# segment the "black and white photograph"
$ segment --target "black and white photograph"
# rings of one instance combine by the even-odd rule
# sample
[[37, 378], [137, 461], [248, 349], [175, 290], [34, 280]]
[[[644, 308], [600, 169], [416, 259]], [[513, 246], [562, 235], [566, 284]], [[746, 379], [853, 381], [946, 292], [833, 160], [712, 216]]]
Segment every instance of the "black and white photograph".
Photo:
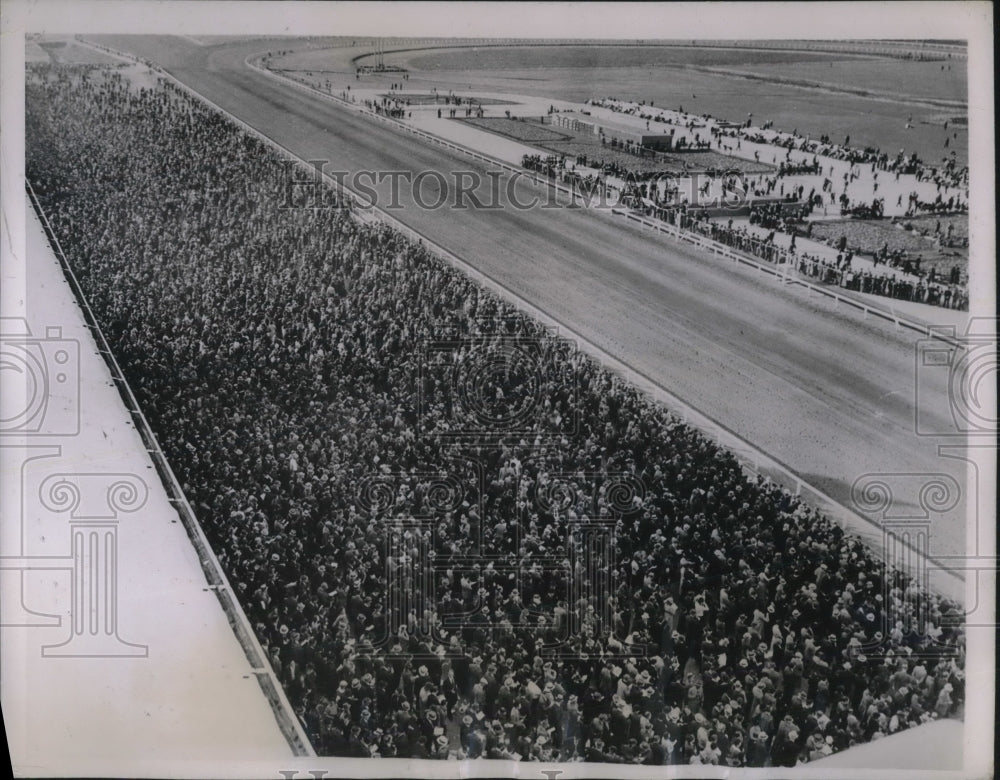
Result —
[[819, 3], [161, 2], [11, 2], [0, 7], [0, 700], [14, 777], [307, 778], [341, 777], [696, 778], [991, 778], [994, 772], [997, 378], [993, 6], [984, 2]]

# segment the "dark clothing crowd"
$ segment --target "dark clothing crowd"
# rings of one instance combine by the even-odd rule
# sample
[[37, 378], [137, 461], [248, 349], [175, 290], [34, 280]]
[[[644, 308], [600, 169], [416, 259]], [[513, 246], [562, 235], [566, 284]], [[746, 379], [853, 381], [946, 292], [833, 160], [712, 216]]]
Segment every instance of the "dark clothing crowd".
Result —
[[[116, 72], [29, 67], [26, 102], [27, 172], [95, 314], [318, 754], [422, 758], [509, 758], [664, 765], [793, 766], [933, 720], [962, 716], [965, 644], [957, 607], [880, 562], [860, 540], [763, 477], [748, 477], [735, 457], [428, 251], [385, 225], [361, 223], [349, 209], [285, 208], [288, 167], [277, 152], [167, 82], [141, 91]], [[489, 444], [458, 445], [452, 433], [475, 424], [508, 432]], [[499, 358], [516, 354], [546, 368], [535, 375]], [[604, 543], [580, 544], [572, 528], [601, 537]], [[466, 384], [454, 379], [469, 364]]]

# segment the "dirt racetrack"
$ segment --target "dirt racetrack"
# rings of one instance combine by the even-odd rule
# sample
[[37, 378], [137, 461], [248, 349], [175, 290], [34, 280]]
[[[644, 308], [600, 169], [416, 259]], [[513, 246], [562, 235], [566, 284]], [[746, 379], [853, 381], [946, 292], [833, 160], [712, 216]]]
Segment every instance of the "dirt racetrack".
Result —
[[[748, 441], [847, 506], [854, 481], [868, 473], [946, 473], [965, 486], [963, 462], [937, 455], [938, 439], [915, 434], [915, 350], [920, 334], [842, 310], [746, 269], [646, 233], [610, 215], [579, 209], [420, 209], [404, 187], [397, 217]], [[329, 100], [287, 86], [244, 65], [249, 55], [291, 43], [259, 40], [200, 46], [189, 40], [169, 37], [101, 36], [92, 40], [156, 61], [179, 80], [307, 160], [329, 160], [327, 171], [487, 171], [487, 166], [364, 117]], [[964, 500], [932, 526], [931, 556], [964, 552]], [[921, 389], [921, 414], [929, 429], [954, 430], [945, 386], [940, 384]], [[916, 494], [896, 495], [897, 506], [916, 507]], [[388, 183], [374, 189], [388, 197]]]

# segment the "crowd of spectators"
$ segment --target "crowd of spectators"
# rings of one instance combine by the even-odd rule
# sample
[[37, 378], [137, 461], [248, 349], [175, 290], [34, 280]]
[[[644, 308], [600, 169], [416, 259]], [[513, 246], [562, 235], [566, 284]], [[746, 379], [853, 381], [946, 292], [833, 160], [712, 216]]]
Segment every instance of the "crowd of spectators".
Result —
[[815, 175], [820, 175], [822, 172], [822, 168], [818, 160], [814, 157], [812, 161], [791, 162], [783, 161], [778, 163], [778, 176]]
[[954, 154], [947, 156], [938, 167], [930, 165], [912, 153], [908, 155], [902, 150], [893, 155], [874, 147], [859, 148], [850, 145], [850, 136], [846, 137], [843, 144], [836, 144], [827, 136], [823, 135], [814, 140], [797, 132], [787, 133], [775, 132], [765, 133], [747, 128], [737, 128], [720, 131], [720, 135], [728, 135], [746, 141], [777, 146], [789, 152], [798, 151], [831, 159], [849, 162], [853, 166], [870, 166], [872, 172], [884, 171], [897, 176], [904, 174], [914, 175], [918, 181], [932, 180], [940, 187], [968, 188], [968, 167], [958, 167]]
[[615, 112], [637, 116], [643, 119], [677, 125], [691, 129], [708, 125], [713, 138], [729, 137], [741, 141], [775, 146], [788, 152], [797, 151], [848, 162], [854, 165], [870, 165], [873, 171], [885, 171], [895, 174], [914, 174], [918, 181], [931, 180], [943, 187], [968, 187], [968, 166], [958, 166], [954, 153], [945, 156], [940, 165], [932, 165], [918, 158], [916, 154], [902, 151], [892, 154], [876, 147], [859, 147], [851, 145], [849, 135], [839, 144], [828, 135], [822, 134], [816, 139], [794, 130], [790, 132], [773, 131], [773, 122], [765, 122], [759, 127], [752, 126], [750, 116], [745, 122], [735, 123], [719, 120], [708, 114], [697, 116], [685, 112], [681, 105], [676, 112], [661, 108], [654, 111], [652, 102], [647, 106], [645, 101], [635, 102], [611, 97], [603, 99], [590, 99], [588, 104], [605, 108]]
[[[854, 202], [848, 198], [846, 187], [861, 175], [860, 165], [871, 164], [877, 193], [877, 171], [916, 173], [918, 177], [934, 177], [939, 192], [933, 201], [923, 202], [914, 191], [909, 195], [905, 215], [966, 213], [969, 205], [953, 194], [945, 198], [941, 187], [956, 183], [946, 180], [953, 168], [947, 164], [943, 172], [926, 170], [915, 156], [891, 158], [877, 150], [864, 150], [856, 155], [828, 155], [853, 163], [843, 175], [845, 190], [837, 197], [831, 177], [824, 179], [819, 193], [814, 186], [806, 195], [804, 183], [785, 185], [782, 180], [790, 176], [824, 174], [819, 157], [832, 147], [829, 137], [823, 136], [817, 142], [803, 145], [786, 144], [787, 149], [799, 148], [814, 152], [813, 160], [796, 163], [782, 160], [774, 174], [741, 175], [731, 184], [732, 172], [709, 171], [698, 194], [682, 192], [675, 179], [653, 171], [634, 171], [622, 165], [606, 165], [582, 155], [576, 157], [575, 165], [599, 169], [598, 175], [586, 177], [566, 168], [566, 159], [526, 154], [521, 163], [526, 168], [577, 186], [581, 191], [592, 192], [597, 188], [615, 187], [621, 203], [685, 229], [690, 229], [771, 262], [786, 262], [808, 276], [849, 289], [892, 298], [964, 310], [968, 305], [968, 288], [957, 271], [946, 278], [907, 267], [909, 260], [900, 254], [873, 254], [873, 266], [883, 263], [901, 273], [844, 269], [831, 261], [795, 250], [795, 235], [810, 233], [799, 229], [802, 222], [824, 204], [825, 193], [833, 204], [839, 204], [838, 215], [865, 220], [880, 220], [885, 212], [885, 198]], [[789, 250], [775, 245], [773, 237], [764, 241], [748, 230], [704, 221], [710, 213], [705, 207], [714, 195], [716, 211], [748, 205], [750, 224], [793, 236]], [[590, 103], [644, 117], [643, 104], [627, 104], [610, 99]], [[954, 245], [950, 225], [947, 236], [938, 229], [934, 233], [939, 246]], [[708, 192], [712, 176], [721, 183], [721, 193]], [[753, 139], [746, 128], [738, 129], [744, 138]], [[967, 170], [959, 177], [967, 186]], [[722, 136], [729, 130], [712, 128]], [[957, 240], [967, 246], [967, 237]]]
[[[908, 216], [923, 214], [966, 213], [968, 208], [969, 169], [958, 165], [954, 153], [944, 157], [939, 165], [930, 165], [913, 154], [907, 154], [902, 150], [893, 155], [873, 147], [858, 148], [850, 145], [850, 135], [837, 145], [827, 134], [814, 139], [796, 132], [768, 131], [769, 122], [758, 128], [751, 127], [749, 122], [738, 124], [717, 120], [706, 114], [700, 117], [684, 114], [682, 106], [677, 113], [661, 110], [649, 114], [644, 102], [637, 103], [608, 98], [589, 102], [619, 113], [637, 115], [648, 120], [674, 122], [686, 128], [707, 127], [721, 149], [741, 148], [744, 141], [775, 146], [785, 151], [785, 160], [775, 162], [779, 167], [777, 176], [821, 175], [824, 169], [820, 158], [850, 162], [850, 170], [845, 179], [855, 180], [860, 174], [860, 168], [869, 166], [874, 179], [872, 197], [878, 196], [877, 174], [884, 171], [899, 180], [900, 175], [914, 175], [917, 182], [932, 181], [936, 186], [936, 198], [927, 202], [911, 195], [906, 212]], [[844, 213], [853, 213], [864, 218], [880, 218], [883, 209], [874, 209], [868, 199], [858, 203], [847, 203], [845, 194]], [[792, 161], [792, 151], [807, 153], [812, 156], [811, 160]], [[948, 188], [967, 193], [965, 197], [947, 193]], [[722, 144], [724, 137], [733, 139], [735, 146]]]
[[666, 207], [648, 205], [644, 209], [647, 216], [653, 216], [680, 229], [695, 232], [712, 240], [774, 264], [786, 264], [805, 275], [826, 283], [865, 293], [967, 311], [969, 303], [968, 287], [960, 283], [958, 271], [953, 271], [947, 280], [934, 274], [920, 277], [904, 276], [905, 269], [900, 264], [900, 272], [851, 269], [849, 262], [833, 261], [795, 248], [795, 237], [788, 247], [779, 246], [774, 240], [778, 224], [773, 225], [768, 235], [762, 237], [745, 225], [736, 226], [711, 219], [705, 209], [681, 205]]
[[793, 232], [795, 228], [808, 211], [808, 207], [804, 206], [790, 209], [780, 203], [766, 202], [750, 206], [749, 219], [750, 225], [758, 225], [763, 228], [783, 232]]
[[[347, 209], [285, 209], [286, 163], [274, 150], [168, 83], [138, 91], [117, 73], [32, 66], [26, 84], [27, 173], [109, 342], [315, 748], [322, 755], [434, 758], [507, 758], [647, 764], [700, 763], [733, 766], [792, 766], [932, 720], [960, 716], [964, 699], [964, 639], [954, 604], [921, 590], [918, 582], [882, 565], [860, 541], [768, 480], [747, 477], [735, 457], [403, 235], [381, 224], [361, 224]], [[475, 467], [460, 467], [446, 438], [462, 391], [424, 371], [422, 345], [443, 338], [474, 337], [496, 346], [498, 332], [547, 344], [537, 397], [545, 400], [529, 429], [467, 454]], [[589, 560], [602, 586], [580, 592], [566, 586], [579, 573], [566, 527], [589, 517], [610, 517], [614, 546]], [[388, 597], [392, 583], [432, 559], [436, 575], [403, 606]], [[367, 501], [360, 485], [374, 477], [392, 483], [385, 503]], [[451, 475], [451, 498], [444, 509], [427, 473]], [[611, 494], [613, 474], [624, 474], [637, 486], [626, 501]], [[495, 379], [480, 391], [496, 400], [516, 390]], [[394, 517], [431, 517], [400, 536]], [[553, 491], [554, 474], [567, 474], [568, 492]]]
[[[666, 175], [670, 168], [665, 164], [663, 169], [636, 169], [623, 164], [617, 160], [605, 160], [584, 154], [574, 155], [571, 165], [567, 165], [566, 155], [550, 155], [524, 154], [522, 158], [521, 165], [528, 170], [543, 173], [550, 178], [558, 178], [567, 183], [571, 180], [578, 181], [583, 175], [576, 172], [577, 167], [595, 170], [596, 174], [586, 174], [592, 176], [611, 177], [631, 182], [647, 182]], [[658, 157], [658, 153], [651, 150], [637, 151], [643, 148], [632, 145], [627, 147], [615, 143], [612, 148], [616, 151], [630, 154], [637, 157]]]
[[392, 97], [384, 96], [379, 100], [366, 99], [363, 104], [371, 111], [391, 118], [402, 119], [412, 116], [412, 112], [408, 110], [411, 102], [407, 99], [403, 99], [393, 96]]

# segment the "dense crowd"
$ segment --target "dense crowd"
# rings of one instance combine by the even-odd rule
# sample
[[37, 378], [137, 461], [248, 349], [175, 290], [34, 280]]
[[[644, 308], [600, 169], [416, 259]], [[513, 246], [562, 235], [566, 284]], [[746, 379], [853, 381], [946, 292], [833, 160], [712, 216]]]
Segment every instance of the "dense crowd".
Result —
[[[736, 458], [392, 228], [358, 222], [348, 210], [283, 209], [287, 167], [275, 151], [168, 84], [139, 91], [115, 74], [40, 67], [29, 69], [26, 103], [27, 172], [114, 351], [317, 751], [325, 755], [792, 766], [932, 720], [961, 715], [964, 698], [964, 638], [953, 606], [879, 563], [859, 540], [766, 480], [747, 478]], [[460, 353], [500, 354], [498, 334], [543, 344], [537, 410], [525, 430], [457, 456], [449, 439], [464, 390], [421, 361], [423, 343], [458, 337]], [[615, 543], [588, 559], [601, 586], [579, 590], [580, 565], [566, 528], [608, 516]], [[515, 404], [509, 370], [477, 390], [486, 401]], [[377, 501], [360, 487], [375, 479], [391, 486]], [[436, 574], [418, 587], [407, 578], [432, 563]], [[618, 473], [635, 487], [624, 498], [610, 486]], [[389, 598], [395, 581], [403, 581], [410, 600]], [[430, 517], [400, 532], [396, 517]], [[429, 473], [451, 475], [445, 497]]]

